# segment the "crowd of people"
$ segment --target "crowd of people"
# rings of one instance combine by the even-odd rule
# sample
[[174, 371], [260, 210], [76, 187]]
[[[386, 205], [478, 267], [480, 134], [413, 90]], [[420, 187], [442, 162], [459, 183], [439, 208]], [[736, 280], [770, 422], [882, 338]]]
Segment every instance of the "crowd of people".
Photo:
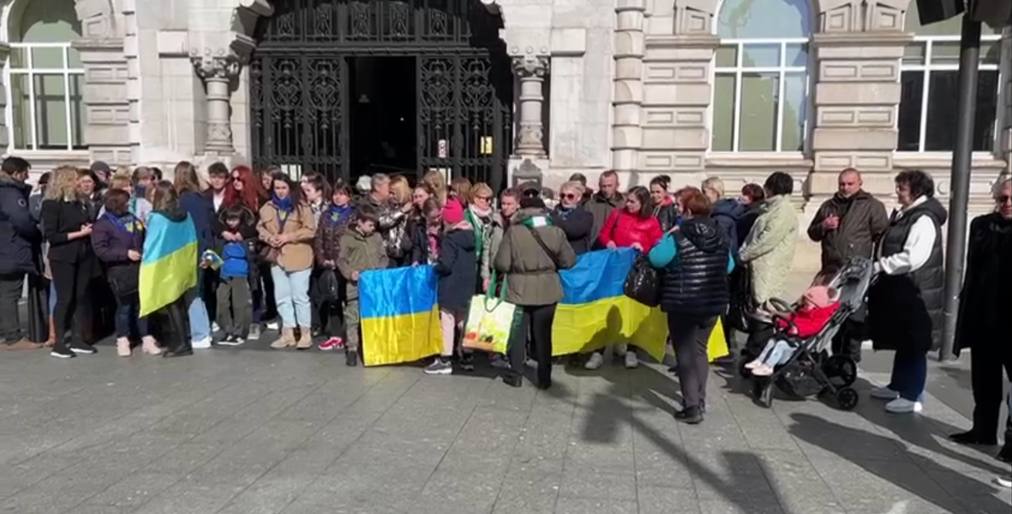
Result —
[[[34, 192], [28, 182], [30, 163], [9, 156], [0, 171], [0, 336], [9, 350], [49, 347], [51, 356], [63, 358], [96, 353], [94, 343], [105, 333], [115, 333], [117, 354], [190, 355], [194, 349], [240, 345], [260, 338], [264, 329], [278, 330], [273, 349], [344, 350], [349, 367], [359, 363], [361, 348], [358, 281], [366, 270], [426, 264], [436, 269], [443, 347], [424, 371], [437, 376], [474, 368], [473, 355], [460, 347], [460, 337], [472, 295], [505, 286], [505, 298], [523, 314], [505, 355], [491, 358], [508, 384], [520, 386], [530, 352], [537, 364], [533, 382], [539, 387], [551, 386], [551, 329], [555, 308], [563, 296], [559, 272], [574, 265], [579, 255], [596, 249], [631, 248], [643, 255], [658, 272], [660, 309], [666, 314], [683, 400], [677, 419], [701, 423], [706, 408], [707, 344], [710, 333], [739, 297], [749, 304], [748, 341], [741, 350], [754, 373], [765, 374], [785, 359], [773, 336], [782, 329], [776, 299], [785, 297], [799, 229], [792, 176], [773, 172], [762, 185], [748, 184], [729, 197], [720, 178], [710, 177], [699, 186], [670, 191], [670, 177], [662, 176], [623, 192], [617, 172], [602, 172], [595, 191], [576, 173], [554, 193], [532, 182], [496, 193], [491, 186], [431, 171], [414, 184], [406, 176], [375, 174], [351, 185], [309, 172], [296, 180], [277, 168], [262, 170], [212, 163], [203, 178], [193, 164], [180, 161], [168, 182], [157, 168], [112, 169], [98, 161], [88, 170], [64, 165], [41, 176]], [[868, 294], [867, 308], [848, 319], [834, 341], [833, 351], [860, 360], [860, 342], [870, 338], [878, 349], [896, 350], [891, 382], [871, 392], [894, 414], [922, 410], [929, 350], [939, 347], [944, 278], [941, 229], [947, 218], [929, 175], [916, 169], [899, 173], [895, 180], [898, 207], [890, 217], [882, 203], [863, 190], [861, 173], [851, 168], [839, 174], [839, 192], [819, 207], [806, 234], [822, 246], [822, 268], [790, 319], [816, 334], [832, 312], [833, 298], [827, 280], [852, 257], [871, 258], [878, 277]], [[966, 443], [994, 444], [1002, 387], [1001, 366], [1012, 375], [1012, 353], [988, 334], [997, 333], [1009, 300], [1000, 285], [1008, 283], [1012, 227], [1009, 179], [1004, 177], [995, 187], [996, 211], [973, 221], [957, 348], [973, 348], [974, 428], [953, 438]], [[193, 226], [198, 248], [196, 285], [157, 313], [140, 317], [138, 277], [153, 216], [166, 218], [158, 227]], [[27, 279], [30, 292], [42, 293], [48, 327], [41, 336], [24, 332], [17, 307]], [[637, 350], [615, 340], [612, 350], [629, 369], [639, 365]], [[605, 365], [605, 351], [582, 356], [581, 365], [592, 370]]]

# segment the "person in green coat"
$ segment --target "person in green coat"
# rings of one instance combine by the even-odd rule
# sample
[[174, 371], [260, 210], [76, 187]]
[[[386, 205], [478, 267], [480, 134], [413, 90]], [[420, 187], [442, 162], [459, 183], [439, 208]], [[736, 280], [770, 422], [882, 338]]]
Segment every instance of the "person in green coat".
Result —
[[544, 390], [551, 386], [552, 351], [551, 330], [556, 306], [563, 296], [559, 270], [570, 268], [575, 265], [576, 257], [563, 231], [552, 225], [544, 203], [540, 198], [526, 198], [520, 201], [521, 208], [514, 216], [510, 227], [506, 230], [494, 260], [494, 267], [498, 272], [508, 274], [506, 300], [517, 306], [518, 312], [522, 311], [522, 322], [519, 329], [514, 328], [508, 348], [511, 371], [502, 379], [510, 385], [518, 388], [521, 384], [521, 375], [524, 368], [526, 342], [529, 333], [538, 366], [536, 386]]

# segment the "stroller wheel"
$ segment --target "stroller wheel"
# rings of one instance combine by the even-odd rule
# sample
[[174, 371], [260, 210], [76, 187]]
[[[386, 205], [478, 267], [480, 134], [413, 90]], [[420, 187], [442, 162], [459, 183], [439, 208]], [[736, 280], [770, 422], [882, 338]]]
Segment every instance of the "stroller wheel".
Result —
[[836, 396], [837, 402], [841, 409], [848, 410], [852, 410], [857, 406], [859, 398], [858, 394], [854, 389], [847, 387], [837, 390]]
[[857, 367], [855, 362], [849, 357], [838, 355], [833, 355], [823, 362], [822, 368], [827, 377], [831, 380], [836, 387], [847, 387], [853, 384], [857, 378]]

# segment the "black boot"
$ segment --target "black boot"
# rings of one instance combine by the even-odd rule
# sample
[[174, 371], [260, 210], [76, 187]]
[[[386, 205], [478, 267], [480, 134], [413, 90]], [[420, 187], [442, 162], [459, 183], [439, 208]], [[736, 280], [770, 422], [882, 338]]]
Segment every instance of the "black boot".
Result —
[[700, 424], [703, 420], [703, 414], [699, 407], [691, 406], [675, 413], [675, 419], [689, 424]]
[[346, 366], [353, 367], [357, 366], [358, 360], [358, 355], [356, 351], [352, 350], [346, 350]]
[[504, 383], [512, 387], [516, 387], [517, 388], [522, 387], [522, 378], [520, 374], [511, 372], [507, 372], [502, 375], [502, 379]]
[[1012, 428], [1010, 428], [1005, 430], [1005, 440], [1002, 448], [996, 457], [999, 460], [1005, 463], [1012, 463]]
[[997, 439], [996, 435], [992, 434], [990, 436], [982, 433], [975, 428], [973, 428], [967, 432], [957, 433], [949, 435], [949, 439], [959, 444], [970, 445], [997, 445]]

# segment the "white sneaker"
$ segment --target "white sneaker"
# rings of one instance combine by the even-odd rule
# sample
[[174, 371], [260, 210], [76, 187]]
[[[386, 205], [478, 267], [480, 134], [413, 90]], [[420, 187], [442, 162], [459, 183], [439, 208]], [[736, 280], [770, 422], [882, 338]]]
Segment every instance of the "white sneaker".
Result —
[[1002, 487], [1007, 488], [1012, 488], [1012, 475], [1006, 477], [1002, 477], [1000, 476], [995, 479], [996, 484]]
[[638, 358], [636, 352], [632, 350], [628, 350], [625, 355], [625, 367], [628, 369], [633, 369], [637, 368], [639, 363]]
[[279, 330], [280, 326], [278, 321], [274, 320], [267, 323], [266, 324], [266, 329], [269, 330]]
[[212, 322], [211, 329], [212, 333], [215, 333], [221, 331], [221, 329], [218, 323], [216, 322]]
[[912, 401], [902, 398], [897, 398], [885, 404], [885, 410], [891, 413], [918, 413], [923, 410], [923, 406], [921, 402], [917, 401]]
[[211, 348], [212, 341], [211, 337], [207, 337], [199, 340], [192, 341], [191, 345], [193, 349], [207, 349]]
[[899, 394], [897, 391], [893, 390], [888, 387], [877, 387], [872, 389], [870, 395], [872, 398], [884, 400], [894, 400], [898, 398]]
[[596, 370], [600, 368], [603, 364], [604, 360], [603, 355], [599, 352], [593, 352], [585, 363], [584, 368], [588, 370]]

